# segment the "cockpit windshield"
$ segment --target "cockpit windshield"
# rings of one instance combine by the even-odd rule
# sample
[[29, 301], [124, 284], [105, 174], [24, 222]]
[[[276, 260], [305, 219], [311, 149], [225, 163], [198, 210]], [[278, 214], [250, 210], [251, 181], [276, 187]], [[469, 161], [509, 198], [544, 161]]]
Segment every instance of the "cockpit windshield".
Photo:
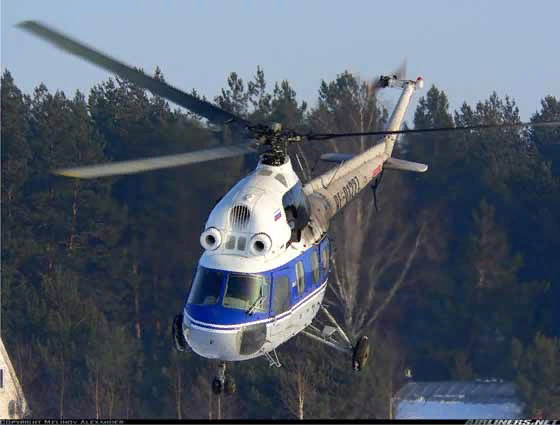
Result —
[[268, 312], [269, 288], [269, 283], [267, 278], [263, 275], [258, 275], [240, 274], [232, 272], [229, 276], [222, 306], [230, 308], [241, 309], [249, 313], [258, 312]]
[[190, 293], [187, 300], [187, 304], [202, 305], [212, 305], [217, 304], [221, 293], [221, 290], [225, 275], [225, 272], [199, 266], [194, 279]]

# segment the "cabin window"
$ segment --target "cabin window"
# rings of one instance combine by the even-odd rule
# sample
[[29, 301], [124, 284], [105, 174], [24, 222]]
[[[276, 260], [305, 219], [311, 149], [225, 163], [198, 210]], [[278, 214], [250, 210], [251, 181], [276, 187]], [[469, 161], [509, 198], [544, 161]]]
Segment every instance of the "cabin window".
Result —
[[302, 295], [305, 289], [305, 272], [303, 262], [299, 261], [296, 265], [296, 275], [297, 287], [298, 295]]
[[212, 305], [217, 303], [220, 295], [225, 273], [222, 271], [211, 269], [199, 266], [193, 282], [189, 296], [187, 300], [187, 304], [202, 305]]
[[316, 284], [319, 282], [320, 278], [319, 257], [318, 251], [316, 250], [314, 251], [313, 251], [311, 260], [312, 264], [312, 273], [313, 283]]
[[3, 369], [0, 369], [0, 389], [3, 389], [4, 385], [3, 384]]
[[253, 275], [247, 274], [231, 273], [228, 279], [225, 294], [223, 300], [223, 307], [239, 309], [249, 312], [268, 312], [269, 288], [269, 282], [265, 275]]
[[329, 248], [328, 244], [325, 243], [323, 247], [322, 256], [322, 266], [326, 273], [328, 271], [329, 265]]
[[285, 312], [289, 310], [291, 305], [291, 286], [290, 281], [288, 276], [284, 275], [275, 278], [274, 288], [273, 307], [274, 313], [277, 315]]

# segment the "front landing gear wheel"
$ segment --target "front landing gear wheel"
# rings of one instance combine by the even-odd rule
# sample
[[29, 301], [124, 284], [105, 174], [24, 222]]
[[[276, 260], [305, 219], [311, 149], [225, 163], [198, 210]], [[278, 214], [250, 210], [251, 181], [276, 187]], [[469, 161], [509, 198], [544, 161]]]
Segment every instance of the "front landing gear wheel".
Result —
[[226, 363], [221, 363], [218, 369], [218, 374], [213, 380], [211, 386], [212, 392], [216, 395], [221, 395], [223, 392], [226, 396], [236, 393], [236, 386], [234, 380], [230, 376], [226, 376]]
[[217, 377], [215, 377], [212, 382], [212, 392], [216, 395], [220, 395], [222, 392], [224, 388], [224, 382]]
[[352, 367], [354, 371], [360, 371], [367, 363], [368, 358], [370, 349], [368, 337], [363, 335], [358, 341], [353, 350], [352, 363]]
[[182, 328], [183, 320], [183, 315], [181, 314], [175, 316], [173, 322], [172, 327], [172, 331], [175, 348], [180, 352], [184, 352], [187, 348], [187, 344], [183, 334]]
[[236, 386], [234, 380], [228, 376], [223, 382], [219, 377], [215, 377], [212, 382], [212, 392], [216, 395], [221, 395], [223, 392], [226, 396], [233, 395], [236, 391]]

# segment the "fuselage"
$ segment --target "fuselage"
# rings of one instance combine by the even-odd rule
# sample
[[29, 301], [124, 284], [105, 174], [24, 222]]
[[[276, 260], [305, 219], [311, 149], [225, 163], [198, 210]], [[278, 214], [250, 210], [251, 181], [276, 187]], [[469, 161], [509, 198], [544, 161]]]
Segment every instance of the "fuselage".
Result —
[[308, 326], [318, 311], [324, 296], [329, 270], [330, 247], [326, 233], [314, 239], [301, 237], [301, 230], [308, 226], [309, 216], [307, 202], [301, 182], [288, 162], [281, 166], [268, 166], [260, 164], [255, 171], [235, 185], [217, 204], [210, 215], [200, 239], [205, 251], [202, 255], [184, 306], [183, 319], [183, 333], [187, 342], [194, 352], [204, 357], [230, 361], [250, 360], [272, 350]]

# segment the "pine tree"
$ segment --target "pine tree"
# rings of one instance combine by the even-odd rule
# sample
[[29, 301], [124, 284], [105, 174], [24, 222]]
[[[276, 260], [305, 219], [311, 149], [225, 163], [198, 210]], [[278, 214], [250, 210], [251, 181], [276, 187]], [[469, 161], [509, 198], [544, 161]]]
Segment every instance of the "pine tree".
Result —
[[560, 416], [560, 338], [549, 338], [541, 334], [536, 334], [532, 346], [524, 347], [518, 340], [514, 340], [512, 350], [513, 366], [517, 373], [517, 382], [524, 400], [526, 413], [532, 417], [547, 418]]
[[[30, 288], [25, 288], [26, 283], [19, 270], [33, 253], [34, 246], [31, 234], [31, 225], [28, 208], [24, 201], [23, 187], [28, 177], [29, 171], [29, 165], [32, 154], [28, 141], [29, 131], [28, 121], [29, 99], [23, 96], [10, 73], [7, 69], [2, 75], [1, 84], [1, 123], [2, 145], [2, 182], [2, 289], [1, 308], [2, 312], [10, 311], [17, 312], [18, 298]], [[2, 330], [14, 329], [14, 315], [2, 313], [0, 321]]]

